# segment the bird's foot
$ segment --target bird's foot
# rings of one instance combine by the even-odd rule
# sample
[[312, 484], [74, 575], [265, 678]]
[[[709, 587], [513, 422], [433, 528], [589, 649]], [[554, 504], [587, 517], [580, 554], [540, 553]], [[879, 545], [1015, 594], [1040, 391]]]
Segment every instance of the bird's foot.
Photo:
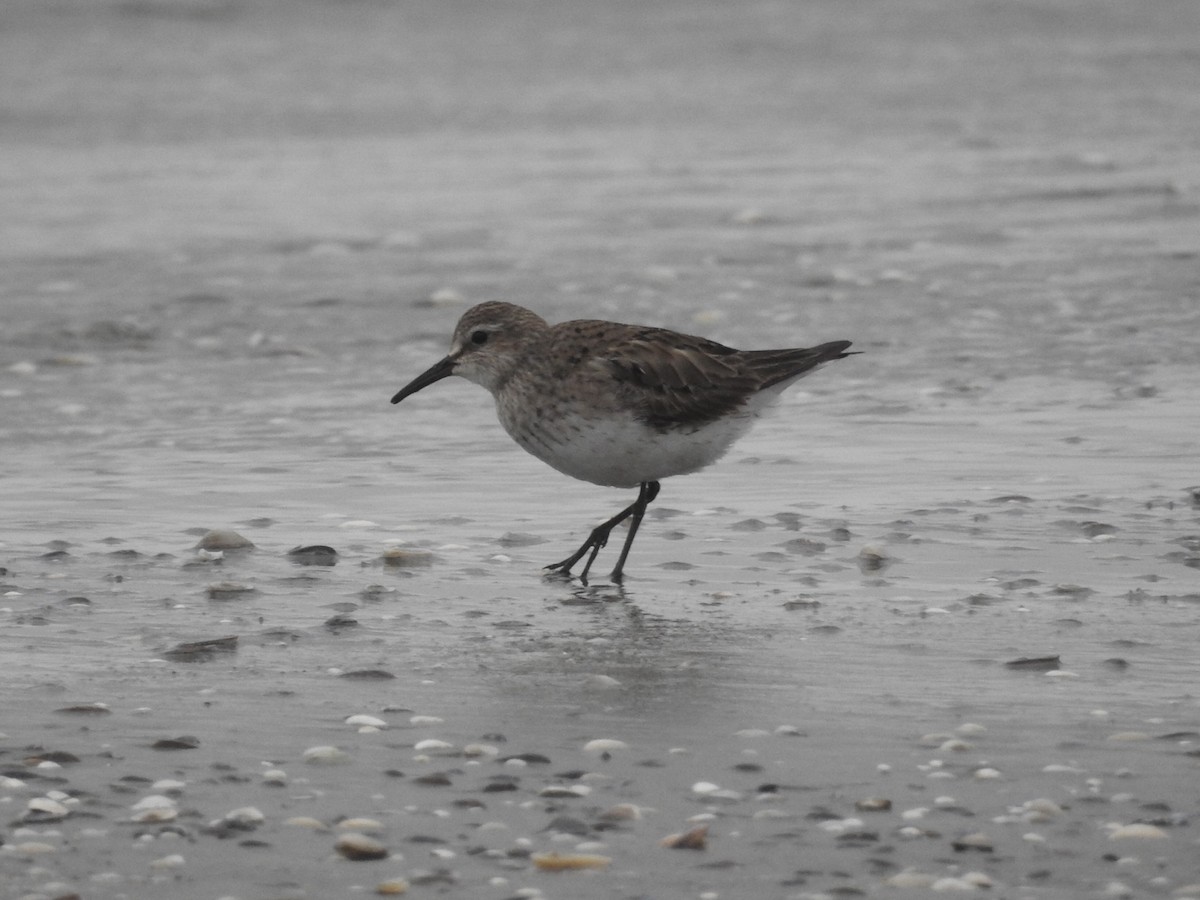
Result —
[[585, 543], [573, 554], [562, 561], [545, 566], [544, 568], [568, 578], [572, 577], [571, 568], [587, 554], [588, 558], [579, 577], [581, 583], [586, 586], [588, 573], [600, 550], [606, 545], [611, 528], [609, 522], [594, 529]]

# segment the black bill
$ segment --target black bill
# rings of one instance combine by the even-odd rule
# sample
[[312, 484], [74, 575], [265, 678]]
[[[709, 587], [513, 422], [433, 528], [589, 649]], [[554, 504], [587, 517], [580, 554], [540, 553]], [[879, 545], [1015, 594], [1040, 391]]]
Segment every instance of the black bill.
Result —
[[448, 356], [417, 377], [393, 396], [391, 403], [396, 404], [412, 394], [440, 380], [453, 374], [456, 361]]

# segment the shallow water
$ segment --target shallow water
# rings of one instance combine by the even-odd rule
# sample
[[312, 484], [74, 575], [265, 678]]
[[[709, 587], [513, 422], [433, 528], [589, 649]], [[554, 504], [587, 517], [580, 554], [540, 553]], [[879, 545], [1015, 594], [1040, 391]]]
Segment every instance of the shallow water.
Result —
[[[251, 4], [156, 0], [115, 4], [16, 4], [1, 40], [6, 129], [0, 298], [0, 575], [6, 691], [0, 713], [0, 897], [329, 897], [361, 895], [396, 877], [416, 896], [788, 898], [981, 890], [1007, 897], [1198, 895], [1200, 520], [1196, 497], [1197, 178], [1190, 39], [1197, 8], [1168, 2], [1135, 16], [1120, 4], [954, 5], [915, 2], [862, 11], [835, 4], [605, 8], [519, 4], [466, 13], [379, 4]], [[446, 381], [393, 408], [387, 398], [440, 355], [465, 305], [502, 296], [556, 319], [591, 315], [667, 325], [748, 347], [850, 338], [863, 353], [808, 378], [716, 467], [666, 484], [631, 554], [624, 590], [541, 576], [631, 496], [565, 480], [510, 444], [478, 387]], [[365, 816], [389, 858], [353, 863], [336, 854], [337, 823]], [[529, 854], [580, 849], [610, 858], [601, 870], [541, 872]], [[236, 530], [255, 550], [202, 555], [195, 545], [209, 528]], [[237, 636], [236, 651], [189, 661], [168, 653], [179, 643]], [[666, 850], [659, 839], [707, 821], [707, 850]], [[334, 547], [336, 566], [297, 565], [287, 552], [305, 544]], [[133, 822], [147, 796], [168, 796], [162, 822]], [[388, 565], [391, 546], [429, 551], [428, 565]], [[338, 765], [305, 761], [305, 750], [332, 744], [347, 754]], [[222, 818], [249, 805], [262, 814], [236, 828]], [[621, 802], [641, 807], [640, 818], [604, 819]], [[584, 747], [595, 738], [623, 741], [605, 757]], [[344, 721], [356, 713], [384, 720], [377, 731]], [[1058, 668], [1004, 665], [1051, 656]], [[62, 46], [87, 48], [58, 66]]]

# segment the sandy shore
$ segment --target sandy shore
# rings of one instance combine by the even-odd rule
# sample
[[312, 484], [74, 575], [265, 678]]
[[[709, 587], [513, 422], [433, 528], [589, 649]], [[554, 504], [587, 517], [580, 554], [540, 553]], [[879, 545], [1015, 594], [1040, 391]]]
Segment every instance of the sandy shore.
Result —
[[[0, 898], [323, 898], [383, 895], [507, 898], [799, 898], [976, 893], [1005, 898], [1200, 897], [1200, 709], [1195, 645], [1200, 616], [1196, 334], [1200, 328], [1195, 3], [606, 4], [23, 0], [6, 5], [0, 35], [0, 256], [0, 660]], [[806, 381], [717, 467], [667, 483], [630, 559], [626, 590], [543, 579], [541, 571], [631, 497], [562, 479], [510, 444], [480, 389], [447, 382], [394, 409], [387, 398], [438, 356], [465, 305], [502, 297], [556, 318], [596, 316], [676, 327], [747, 347], [852, 339], [863, 353]], [[240, 534], [253, 548], [224, 550], [211, 529]]]

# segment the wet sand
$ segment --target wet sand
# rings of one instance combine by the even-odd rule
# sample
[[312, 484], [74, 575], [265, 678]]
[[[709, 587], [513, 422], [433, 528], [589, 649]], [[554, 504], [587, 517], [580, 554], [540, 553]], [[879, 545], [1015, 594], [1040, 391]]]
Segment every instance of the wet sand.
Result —
[[[333, 898], [404, 892], [418, 897], [797, 898], [975, 893], [1017, 898], [1200, 896], [1199, 508], [1196, 493], [1200, 221], [1193, 4], [899, 2], [707, 5], [281, 3], [229, 0], [9, 3], [0, 37], [3, 142], [0, 308], [0, 660], [0, 898]], [[559, 477], [508, 441], [480, 388], [445, 382], [393, 408], [387, 398], [440, 354], [463, 307], [484, 299], [514, 299], [554, 319], [595, 316], [666, 325], [747, 347], [852, 339], [863, 353], [808, 378], [717, 467], [665, 485], [631, 555], [624, 590], [541, 577], [630, 496]], [[197, 549], [211, 528], [242, 534], [253, 550]], [[704, 849], [666, 848], [660, 840], [704, 825]], [[357, 861], [337, 849], [345, 833], [377, 841]], [[207, 655], [178, 645], [232, 637]], [[337, 560], [289, 550], [331, 546]]]

